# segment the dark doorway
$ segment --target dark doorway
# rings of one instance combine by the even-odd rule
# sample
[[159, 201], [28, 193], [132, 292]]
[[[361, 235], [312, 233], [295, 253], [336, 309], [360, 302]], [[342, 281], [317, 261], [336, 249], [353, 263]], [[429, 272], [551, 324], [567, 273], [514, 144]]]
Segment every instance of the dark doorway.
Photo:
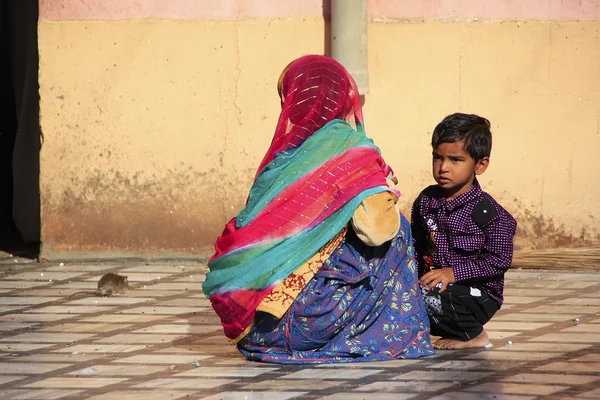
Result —
[[40, 234], [39, 158], [41, 143], [41, 131], [39, 123], [38, 45], [37, 28], [39, 13], [38, 0], [0, 0], [0, 250], [18, 255], [36, 257], [39, 252]]

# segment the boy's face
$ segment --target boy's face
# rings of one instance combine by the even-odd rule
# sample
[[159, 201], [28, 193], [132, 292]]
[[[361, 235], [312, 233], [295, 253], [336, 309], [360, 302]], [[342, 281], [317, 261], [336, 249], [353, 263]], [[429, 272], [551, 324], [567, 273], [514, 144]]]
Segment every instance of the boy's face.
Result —
[[472, 187], [475, 176], [483, 173], [486, 169], [489, 163], [489, 158], [486, 157], [476, 162], [465, 149], [464, 141], [452, 143], [443, 143], [433, 150], [432, 170], [434, 178], [439, 186], [444, 192], [447, 200], [450, 200], [466, 192]]

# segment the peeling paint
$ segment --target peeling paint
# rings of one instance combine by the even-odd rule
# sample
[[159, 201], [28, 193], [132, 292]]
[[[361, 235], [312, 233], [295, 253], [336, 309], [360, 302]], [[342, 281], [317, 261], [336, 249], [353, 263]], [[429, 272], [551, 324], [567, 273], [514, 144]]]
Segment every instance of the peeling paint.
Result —
[[[72, 188], [51, 196], [51, 187], [42, 189], [49, 194], [43, 197], [43, 215], [42, 238], [47, 258], [52, 258], [52, 252], [114, 252], [142, 256], [177, 254], [200, 257], [210, 253], [214, 240], [221, 232], [227, 220], [243, 206], [243, 200], [236, 194], [222, 190], [227, 187], [233, 188], [240, 177], [225, 176], [219, 171], [214, 169], [207, 173], [196, 173], [190, 170], [170, 173], [166, 178], [145, 177], [142, 171], [131, 177], [112, 171], [96, 171], [82, 183], [75, 178]], [[229, 210], [225, 211], [223, 204], [229, 204]]]
[[[513, 215], [518, 223], [515, 239], [515, 250], [528, 249], [545, 249], [560, 248], [591, 247], [597, 245], [600, 240], [600, 232], [595, 228], [593, 223], [588, 227], [582, 226], [578, 232], [572, 230], [561, 224], [556, 223], [553, 218], [540, 213], [525, 206], [521, 201], [514, 199], [511, 209]], [[592, 222], [596, 219], [591, 214], [589, 217]]]

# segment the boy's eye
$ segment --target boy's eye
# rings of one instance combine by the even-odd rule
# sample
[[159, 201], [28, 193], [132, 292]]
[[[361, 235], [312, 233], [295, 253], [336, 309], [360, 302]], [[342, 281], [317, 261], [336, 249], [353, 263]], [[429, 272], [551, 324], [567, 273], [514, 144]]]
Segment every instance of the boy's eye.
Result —
[[450, 157], [450, 160], [453, 162], [459, 162], [463, 160], [460, 158]]

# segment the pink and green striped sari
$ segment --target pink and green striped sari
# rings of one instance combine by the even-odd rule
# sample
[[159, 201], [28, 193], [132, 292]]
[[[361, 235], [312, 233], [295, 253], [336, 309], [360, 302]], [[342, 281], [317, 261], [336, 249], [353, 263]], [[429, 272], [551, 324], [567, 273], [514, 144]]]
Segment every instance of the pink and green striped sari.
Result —
[[[322, 56], [306, 56], [294, 62], [284, 75], [282, 86], [283, 107], [274, 139], [260, 166], [245, 207], [227, 225], [215, 244], [215, 253], [209, 260], [210, 271], [202, 288], [220, 317], [227, 337], [235, 341], [244, 336], [252, 325], [257, 307], [276, 285], [293, 273], [344, 228], [361, 202], [370, 195], [384, 191], [391, 191], [386, 182], [386, 177], [390, 171], [372, 140], [365, 135], [362, 126], [362, 115], [355, 84], [344, 69], [332, 59]], [[356, 122], [356, 130], [346, 120], [351, 114]]]

